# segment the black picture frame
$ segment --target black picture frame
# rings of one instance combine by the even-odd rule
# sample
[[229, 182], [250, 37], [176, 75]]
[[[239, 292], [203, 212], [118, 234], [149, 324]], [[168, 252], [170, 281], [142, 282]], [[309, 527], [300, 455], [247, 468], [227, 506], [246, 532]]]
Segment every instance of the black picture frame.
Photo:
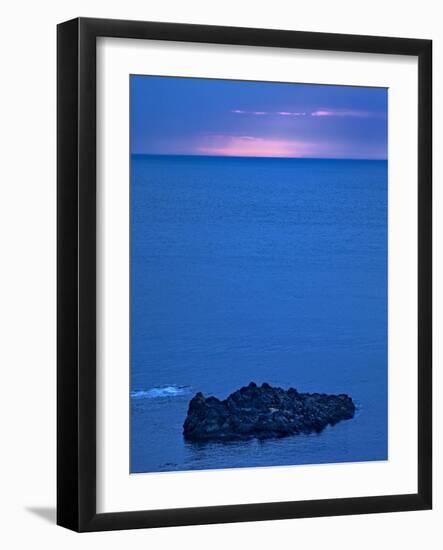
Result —
[[[80, 18], [58, 24], [57, 165], [58, 196], [57, 209], [57, 271], [57, 349], [57, 524], [79, 532], [296, 518], [430, 509], [432, 505], [432, 261], [432, 147], [432, 44], [430, 40], [223, 27], [168, 23]], [[112, 513], [96, 513], [96, 252], [96, 41], [98, 37], [126, 38], [351, 52], [410, 55], [418, 58], [418, 312], [418, 490], [416, 494], [236, 505]]]

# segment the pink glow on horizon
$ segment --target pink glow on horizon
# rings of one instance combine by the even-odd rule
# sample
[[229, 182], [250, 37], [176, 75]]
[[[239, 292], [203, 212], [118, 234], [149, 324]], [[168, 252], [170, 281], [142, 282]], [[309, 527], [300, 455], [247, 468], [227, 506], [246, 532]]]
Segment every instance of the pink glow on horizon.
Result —
[[307, 143], [302, 141], [277, 139], [247, 136], [212, 135], [214, 136], [206, 136], [205, 143], [197, 146], [196, 153], [203, 155], [228, 156], [265, 157], [277, 157], [300, 158], [315, 155], [315, 144]]
[[365, 148], [361, 149], [357, 147], [350, 151], [349, 145], [345, 142], [327, 140], [313, 142], [275, 137], [268, 138], [250, 135], [213, 134], [207, 133], [196, 136], [192, 143], [188, 142], [187, 146], [183, 148], [182, 153], [188, 155], [209, 156], [244, 157], [307, 158], [344, 159], [374, 159], [387, 160], [383, 152], [376, 149], [369, 151]]

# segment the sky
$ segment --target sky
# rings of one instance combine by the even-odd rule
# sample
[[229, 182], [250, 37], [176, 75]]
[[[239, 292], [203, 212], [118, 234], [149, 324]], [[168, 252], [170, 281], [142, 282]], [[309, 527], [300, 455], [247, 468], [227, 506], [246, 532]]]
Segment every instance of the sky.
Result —
[[140, 154], [275, 157], [304, 158], [387, 159], [387, 89], [341, 86], [167, 77], [132, 75], [130, 79], [131, 141], [131, 153]]

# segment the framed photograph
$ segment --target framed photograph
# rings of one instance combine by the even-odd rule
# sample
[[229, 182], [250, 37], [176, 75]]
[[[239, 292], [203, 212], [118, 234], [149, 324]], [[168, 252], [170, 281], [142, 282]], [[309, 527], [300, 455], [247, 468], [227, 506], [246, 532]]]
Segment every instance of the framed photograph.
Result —
[[58, 25], [58, 524], [77, 531], [90, 531], [430, 509], [432, 504], [431, 249], [432, 43], [428, 40], [81, 18]]

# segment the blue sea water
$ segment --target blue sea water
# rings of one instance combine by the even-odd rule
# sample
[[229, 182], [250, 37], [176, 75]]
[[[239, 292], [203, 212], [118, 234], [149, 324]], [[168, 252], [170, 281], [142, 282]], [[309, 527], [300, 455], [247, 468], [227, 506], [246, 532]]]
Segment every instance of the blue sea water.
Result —
[[[388, 458], [387, 439], [387, 162], [381, 161], [157, 156], [132, 155], [131, 162], [131, 461], [131, 472], [146, 472], [384, 460]], [[223, 398], [251, 381], [295, 388], [302, 392], [349, 393], [358, 406], [356, 417], [314, 435], [299, 435], [276, 440], [202, 444], [185, 443], [181, 433], [189, 401], [197, 391]]]

